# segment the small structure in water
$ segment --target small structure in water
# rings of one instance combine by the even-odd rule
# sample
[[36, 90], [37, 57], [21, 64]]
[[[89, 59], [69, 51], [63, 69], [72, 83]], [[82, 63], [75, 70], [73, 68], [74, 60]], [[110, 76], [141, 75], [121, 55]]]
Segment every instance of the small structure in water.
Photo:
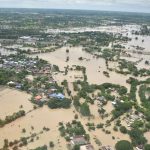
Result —
[[82, 135], [77, 136], [71, 137], [71, 144], [72, 146], [79, 145], [85, 145], [89, 142], [86, 141], [84, 136]]
[[94, 150], [94, 147], [90, 144], [86, 144], [88, 145], [84, 145], [80, 146], [80, 150]]
[[61, 93], [56, 94], [58, 93], [52, 93], [54, 94], [49, 94], [50, 99], [51, 98], [54, 98], [61, 99], [61, 100], [65, 98], [65, 96]]

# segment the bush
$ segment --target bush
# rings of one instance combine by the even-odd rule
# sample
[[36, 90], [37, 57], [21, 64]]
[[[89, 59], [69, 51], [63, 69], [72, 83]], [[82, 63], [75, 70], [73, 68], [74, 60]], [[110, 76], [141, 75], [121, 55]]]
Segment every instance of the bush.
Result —
[[86, 102], [82, 104], [80, 108], [80, 111], [83, 116], [90, 116], [91, 115], [89, 107], [87, 103]]
[[54, 143], [51, 141], [50, 140], [49, 147], [53, 148], [51, 147], [54, 147]]
[[127, 130], [125, 126], [121, 126], [120, 129], [121, 132], [125, 134], [127, 133]]
[[135, 145], [141, 145], [142, 143], [142, 145], [146, 143], [147, 141], [143, 135], [143, 132], [138, 129], [131, 129], [133, 130], [129, 131], [129, 134], [132, 140], [133, 145], [137, 146]]
[[121, 140], [123, 141], [118, 141], [115, 146], [116, 150], [133, 150], [133, 147], [129, 141]]
[[144, 150], [150, 150], [150, 144], [146, 144], [144, 147]]
[[50, 100], [49, 99], [48, 106], [48, 107], [52, 109], [61, 108], [66, 108], [64, 109], [70, 108], [71, 102], [71, 100], [67, 99], [66, 98], [62, 100], [54, 98]]

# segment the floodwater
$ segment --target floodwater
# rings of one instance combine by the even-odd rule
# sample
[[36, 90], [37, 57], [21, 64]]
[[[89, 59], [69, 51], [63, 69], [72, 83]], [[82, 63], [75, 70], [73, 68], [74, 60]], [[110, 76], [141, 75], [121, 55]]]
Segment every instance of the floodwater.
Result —
[[91, 32], [105, 32], [114, 33], [118, 33], [122, 32], [123, 33], [127, 31], [127, 30], [124, 26], [124, 28], [117, 26], [101, 26], [97, 27], [93, 27], [95, 28], [87, 27], [72, 28], [60, 29], [49, 29], [45, 32], [48, 33], [56, 33], [54, 34], [61, 33], [76, 33]]
[[[100, 84], [108, 82], [110, 83], [119, 84], [127, 87], [128, 89], [129, 87], [129, 86], [126, 82], [126, 81], [129, 77], [130, 76], [125, 76], [114, 72], [110, 72], [108, 71], [110, 74], [110, 78], [106, 77], [103, 73], [103, 71], [107, 71], [105, 60], [102, 58], [96, 58], [92, 55], [82, 50], [82, 47], [70, 47], [72, 48], [66, 47], [64, 47], [52, 53], [45, 53], [33, 55], [33, 57], [38, 56], [38, 57], [48, 61], [49, 63], [53, 64], [58, 65], [61, 71], [64, 71], [64, 67], [65, 67], [69, 66], [70, 68], [74, 65], [77, 65], [86, 67], [86, 72], [89, 84]], [[67, 78], [68, 80], [68, 82], [73, 82], [72, 77], [75, 75], [69, 72], [67, 76], [64, 76], [61, 72], [61, 74], [54, 75], [54, 79], [55, 77], [56, 81], [60, 81], [60, 82]], [[85, 59], [81, 61], [77, 58], [82, 57]], [[69, 49], [70, 53], [66, 53], [66, 49]], [[66, 63], [66, 58], [69, 57], [69, 61], [67, 62]]]
[[[36, 147], [44, 145], [44, 144], [49, 145], [49, 141], [53, 141], [55, 145], [55, 149], [60, 150], [66, 150], [66, 145], [67, 143], [64, 138], [60, 136], [60, 134], [58, 130], [58, 126], [59, 122], [65, 122], [63, 123], [71, 122], [74, 118], [75, 113], [73, 112], [75, 111], [73, 107], [70, 108], [72, 109], [56, 109], [54, 110], [50, 109], [46, 106], [42, 107], [44, 108], [39, 108], [30, 112], [23, 117], [18, 119], [13, 122], [6, 125], [2, 128], [0, 128], [0, 149], [3, 145], [3, 143], [4, 139], [8, 139], [9, 141], [13, 141], [16, 139], [20, 139], [20, 137], [25, 137], [30, 136], [34, 133], [38, 134], [39, 140], [38, 141], [35, 137], [33, 142], [29, 142], [29, 144], [25, 147], [20, 148], [23, 149], [32, 149]], [[0, 93], [1, 93], [3, 97], [0, 102], [2, 102], [0, 106], [4, 106], [1, 108], [1, 116], [12, 114], [12, 113], [17, 111], [17, 108], [19, 111], [19, 105], [23, 105], [24, 110], [28, 111], [28, 110], [32, 109], [32, 105], [27, 99], [31, 97], [28, 94], [18, 91], [10, 89], [4, 88], [6, 89], [1, 89]], [[91, 114], [95, 117], [90, 119], [83, 117], [77, 112], [76, 112], [80, 118], [77, 120], [81, 121], [87, 133], [89, 133], [91, 138], [91, 142], [97, 150], [99, 147], [95, 142], [94, 138], [96, 137], [101, 141], [103, 145], [107, 145], [109, 144], [113, 146], [115, 145], [117, 139], [113, 141], [111, 136], [106, 134], [101, 130], [100, 129], [95, 131], [88, 131], [88, 127], [85, 125], [89, 122], [92, 122], [96, 124], [106, 122], [107, 119], [110, 119], [110, 117], [103, 120], [100, 118], [98, 112], [97, 113], [98, 107], [96, 103], [94, 105], [90, 105]], [[113, 109], [111, 102], [107, 102], [109, 103], [104, 107], [105, 108], [110, 116]], [[111, 128], [107, 128], [113, 133], [113, 136], [117, 137], [122, 138], [122, 134], [118, 132], [113, 132], [112, 126]], [[43, 129], [43, 127], [49, 128], [51, 130], [47, 132], [45, 131], [41, 134], [39, 134]], [[22, 133], [22, 129], [26, 129], [26, 133]], [[129, 136], [125, 136], [124, 139], [128, 139], [129, 141]], [[31, 129], [31, 125], [33, 128], [35, 129]]]
[[[34, 141], [33, 143], [29, 143], [27, 147], [30, 149], [36, 148], [36, 147], [44, 145], [44, 144], [49, 145], [49, 141], [53, 141], [56, 146], [54, 147], [58, 150], [65, 150], [66, 148], [66, 144], [64, 139], [60, 137], [60, 134], [58, 128], [58, 123], [61, 122], [67, 122], [73, 120], [74, 116], [74, 115], [71, 109], [67, 110], [60, 109], [52, 110], [45, 106], [45, 107], [37, 109], [26, 115], [26, 116], [19, 119], [7, 125], [2, 128], [0, 128], [0, 147], [4, 146], [3, 145], [3, 140], [7, 138], [10, 141], [12, 141], [16, 139], [21, 139], [19, 138], [25, 136], [23, 137], [29, 136], [34, 133], [38, 133], [43, 130], [43, 127], [49, 128], [51, 130], [47, 132], [44, 131], [44, 133], [39, 135], [39, 140], [34, 139]], [[22, 133], [22, 129], [24, 128], [26, 129], [26, 133]], [[31, 126], [35, 127], [34, 128], [32, 131]], [[60, 139], [60, 143], [58, 143], [58, 139]], [[26, 148], [25, 148], [23, 149], [28, 149]]]
[[[64, 138], [60, 136], [58, 129], [59, 122], [63, 122], [65, 123], [70, 122], [74, 119], [75, 111], [73, 107], [69, 109], [58, 109], [52, 110], [45, 106], [43, 108], [39, 108], [29, 113], [25, 116], [16, 120], [0, 129], [0, 148], [2, 148], [4, 139], [8, 139], [10, 141], [17, 139], [24, 136], [30, 136], [34, 133], [40, 133], [43, 129], [43, 127], [50, 128], [50, 131], [39, 134], [39, 140], [35, 139], [34, 138], [34, 142], [30, 142], [27, 147], [20, 148], [25, 150], [28, 149], [32, 149], [45, 144], [49, 145], [50, 140], [54, 142], [56, 150], [67, 150], [66, 145], [67, 143]], [[65, 67], [69, 66], [69, 68], [75, 65], [83, 66], [86, 67], [86, 72], [89, 84], [100, 84], [108, 82], [125, 86], [130, 90], [130, 86], [125, 82], [131, 76], [127, 75], [123, 75], [108, 71], [106, 67], [105, 60], [102, 58], [96, 58], [92, 55], [82, 50], [82, 47], [64, 47], [54, 52], [50, 53], [44, 53], [33, 55], [31, 56], [35, 57], [37, 56], [47, 61], [52, 64], [58, 65], [61, 71], [65, 71]], [[96, 125], [100, 123], [104, 123], [111, 118], [112, 115], [111, 112], [114, 108], [111, 102], [107, 102], [109, 103], [103, 108], [108, 112], [108, 117], [103, 119], [99, 117], [98, 111], [98, 107], [96, 103], [94, 105], [90, 105], [91, 114], [95, 117], [88, 119], [90, 118], [83, 117], [77, 112], [79, 119], [83, 125], [87, 133], [89, 133], [91, 138], [91, 142], [94, 146], [96, 150], [100, 148], [95, 142], [94, 138], [99, 139], [103, 145], [109, 145], [114, 146], [118, 140], [130, 140], [129, 136], [121, 133], [113, 131], [114, 123], [112, 123], [110, 127], [105, 127], [105, 129], [111, 131], [111, 135], [107, 134], [100, 129], [96, 129], [95, 131], [88, 131], [88, 127], [85, 125], [89, 122], [93, 123]], [[33, 109], [33, 104], [31, 104], [29, 100], [31, 96], [23, 92], [17, 90], [5, 88], [0, 88], [0, 118], [3, 119], [8, 115], [11, 115], [15, 112], [19, 111], [22, 104], [24, 106], [21, 108], [27, 112]], [[69, 87], [72, 92], [73, 90], [72, 82], [80, 78], [82, 79], [83, 76], [81, 71], [69, 70], [67, 75], [64, 75], [64, 73], [53, 74], [54, 78], [59, 84], [65, 79], [69, 82]], [[133, 45], [136, 46], [138, 45], [145, 48], [147, 52], [149, 47], [148, 43], [149, 37], [142, 37], [137, 40], [132, 36], [133, 40], [126, 44], [127, 48], [129, 51], [134, 49]], [[94, 30], [102, 30], [117, 33], [127, 34], [137, 27], [124, 26], [126, 27], [113, 27], [111, 28], [107, 27]], [[148, 55], [133, 54], [129, 59], [134, 62], [139, 61], [143, 56], [143, 60], [138, 63], [139, 68], [145, 67], [144, 60], [150, 59]], [[109, 67], [115, 68], [117, 67], [117, 63], [109, 63]], [[103, 71], [109, 72], [110, 76], [109, 78], [104, 75]], [[85, 60], [79, 61], [78, 57], [83, 57]], [[26, 128], [26, 133], [22, 133], [22, 128]], [[149, 139], [149, 132], [144, 135]], [[84, 32], [92, 29], [82, 29]], [[141, 103], [137, 94], [138, 102], [140, 105]], [[144, 81], [145, 77], [141, 78], [137, 78]], [[66, 53], [66, 49], [69, 49], [69, 53]], [[66, 62], [67, 57], [69, 57], [69, 61]], [[72, 95], [77, 95], [74, 91]], [[32, 125], [35, 129], [30, 129]], [[113, 141], [112, 136], [116, 137]], [[79, 32], [75, 30], [71, 32]], [[141, 41], [144, 38], [144, 42]], [[145, 66], [148, 68], [150, 68], [149, 66]], [[28, 78], [32, 80], [29, 76]]]
[[[27, 112], [33, 109], [33, 105], [29, 100], [31, 97], [32, 96], [23, 92], [21, 92], [17, 90], [8, 88], [4, 88], [0, 87], [0, 119], [4, 119], [6, 116], [11, 115], [14, 113], [20, 111], [18, 110], [25, 110]], [[22, 109], [20, 107], [22, 104]]]

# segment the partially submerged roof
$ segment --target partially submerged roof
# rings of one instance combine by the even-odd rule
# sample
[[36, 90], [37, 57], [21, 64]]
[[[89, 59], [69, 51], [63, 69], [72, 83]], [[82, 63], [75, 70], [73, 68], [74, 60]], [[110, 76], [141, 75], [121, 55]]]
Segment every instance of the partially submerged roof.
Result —
[[71, 141], [72, 144], [75, 145], [83, 145], [87, 144], [87, 141], [86, 141], [84, 136], [74, 136]]
[[80, 146], [80, 150], [94, 150], [94, 147], [90, 144], [86, 145]]

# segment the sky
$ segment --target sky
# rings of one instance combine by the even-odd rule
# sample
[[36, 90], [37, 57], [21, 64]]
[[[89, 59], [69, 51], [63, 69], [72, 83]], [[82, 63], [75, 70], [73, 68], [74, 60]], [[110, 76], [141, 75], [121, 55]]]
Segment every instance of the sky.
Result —
[[150, 13], [150, 0], [0, 0], [0, 7], [3, 8], [44, 8], [63, 9], [73, 9], [98, 10], [118, 11], [137, 12], [143, 12]]

